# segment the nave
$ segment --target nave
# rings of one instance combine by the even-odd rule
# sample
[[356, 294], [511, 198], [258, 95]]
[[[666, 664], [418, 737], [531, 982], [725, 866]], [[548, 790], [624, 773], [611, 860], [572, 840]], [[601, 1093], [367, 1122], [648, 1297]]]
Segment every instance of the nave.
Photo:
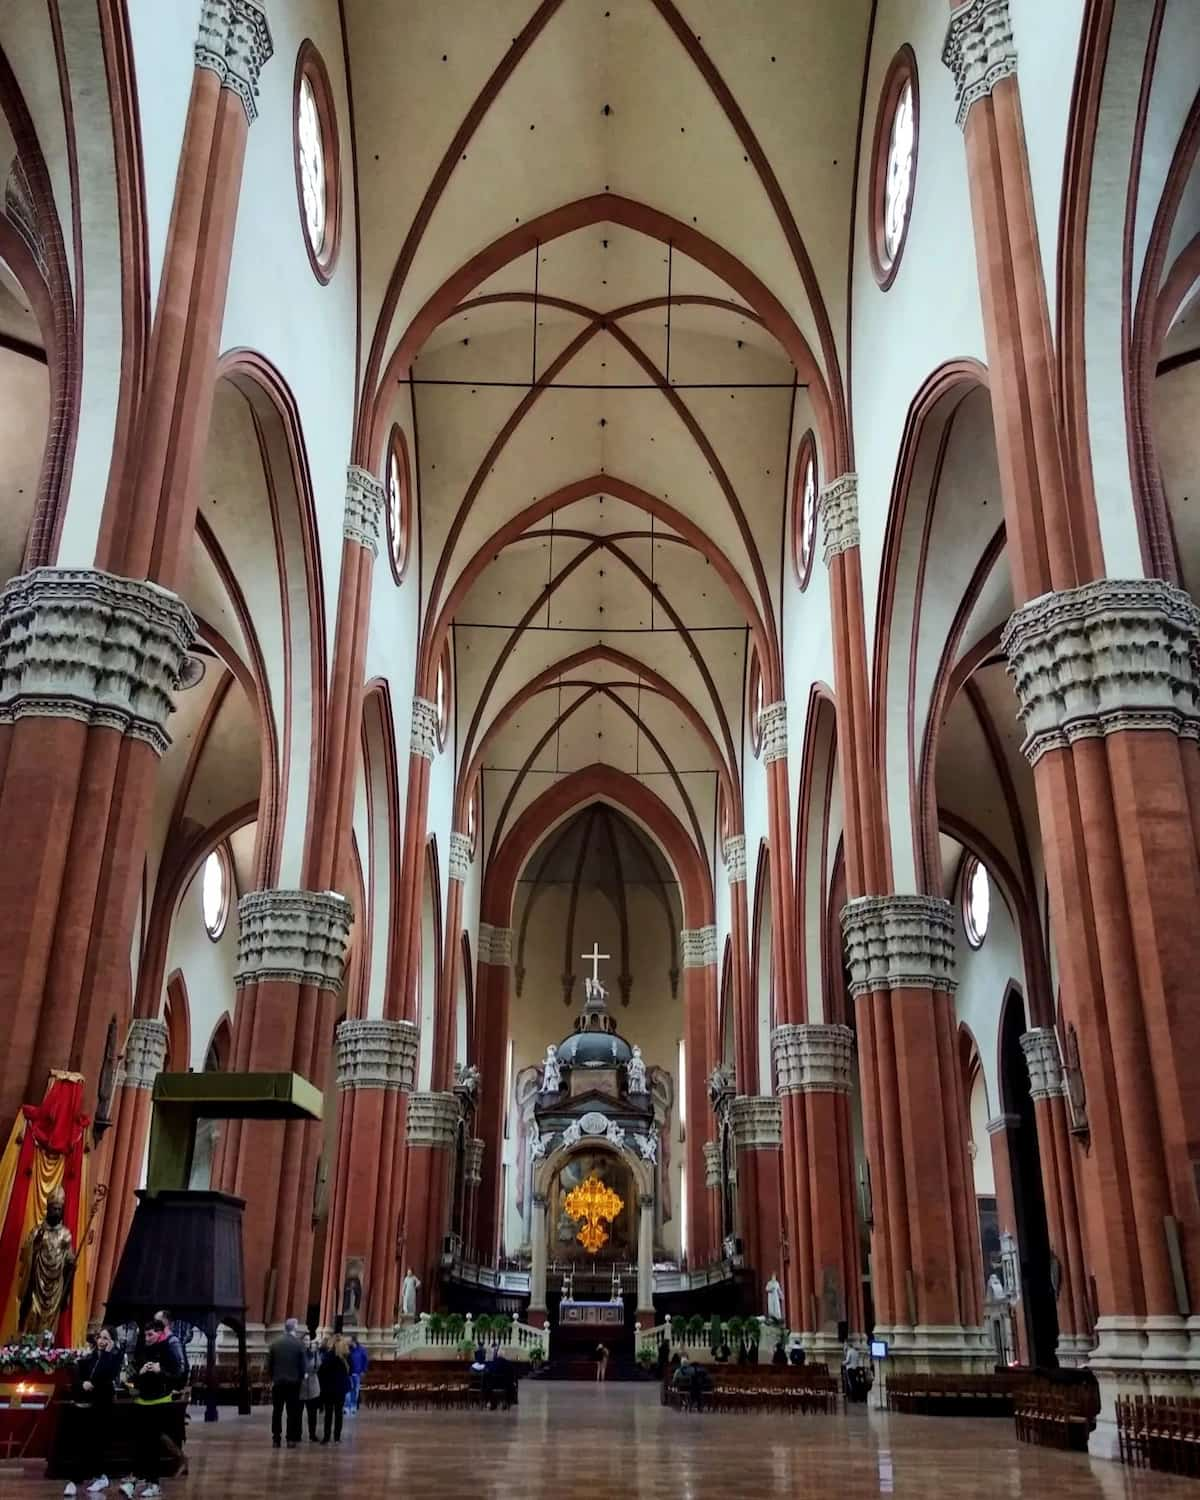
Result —
[[[268, 1437], [269, 1409], [259, 1407], [247, 1419], [224, 1415], [216, 1426], [193, 1420], [188, 1441], [189, 1478], [166, 1486], [167, 1500], [185, 1493], [189, 1500], [259, 1500], [282, 1495], [392, 1494], [453, 1500], [501, 1495], [537, 1500], [595, 1500], [607, 1496], [671, 1496], [678, 1500], [721, 1500], [727, 1496], [796, 1496], [1000, 1497], [1035, 1496], [1064, 1500], [1132, 1500], [1192, 1494], [1187, 1479], [1133, 1470], [1082, 1455], [1017, 1444], [1010, 1421], [900, 1416], [854, 1405], [833, 1416], [684, 1415], [663, 1407], [653, 1383], [523, 1383], [515, 1412], [363, 1412], [348, 1422], [342, 1446], [274, 1451]], [[58, 1483], [18, 1481], [0, 1466], [0, 1500], [49, 1500], [60, 1493]]]

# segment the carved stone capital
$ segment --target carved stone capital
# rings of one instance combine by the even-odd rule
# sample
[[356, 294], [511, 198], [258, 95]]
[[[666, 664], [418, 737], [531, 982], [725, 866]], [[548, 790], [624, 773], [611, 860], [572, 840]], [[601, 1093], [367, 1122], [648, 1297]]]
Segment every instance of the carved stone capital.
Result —
[[464, 1174], [466, 1185], [473, 1188], [479, 1186], [482, 1180], [482, 1164], [485, 1146], [485, 1141], [481, 1138], [474, 1137], [467, 1140], [464, 1158]]
[[257, 115], [258, 81], [262, 68], [272, 55], [273, 46], [264, 6], [260, 0], [203, 0], [195, 53], [195, 64], [216, 73], [224, 87], [238, 94], [243, 104], [248, 122], [252, 124]]
[[782, 1113], [780, 1099], [770, 1096], [736, 1096], [731, 1103], [731, 1115], [736, 1149], [779, 1149], [782, 1144]]
[[1019, 1127], [1021, 1122], [1020, 1114], [1004, 1113], [986, 1121], [986, 1130], [989, 1136], [994, 1136]]
[[150, 745], [159, 756], [171, 743], [165, 729], [183, 666], [196, 632], [196, 621], [182, 598], [152, 583], [128, 579], [97, 570], [42, 567], [16, 576], [0, 592], [0, 724], [26, 717], [57, 717], [110, 729]]
[[436, 703], [416, 696], [413, 701], [412, 722], [410, 736], [410, 752], [432, 761], [438, 753], [438, 734], [439, 716]]
[[639, 1206], [643, 1213], [653, 1210], [656, 1201], [653, 1193], [640, 1193], [638, 1197]]
[[783, 700], [764, 706], [759, 715], [760, 743], [760, 756], [763, 763], [768, 764], [787, 757], [788, 749], [787, 705]]
[[409, 1095], [406, 1119], [406, 1141], [408, 1145], [444, 1149], [453, 1148], [461, 1115], [457, 1099], [453, 1092], [414, 1092]]
[[851, 979], [851, 992], [855, 996], [888, 989], [917, 988], [953, 993], [956, 988], [954, 919], [950, 903], [942, 898], [913, 895], [880, 896], [851, 899], [840, 915]]
[[342, 1091], [367, 1088], [411, 1092], [415, 1086], [420, 1033], [417, 1025], [407, 1020], [347, 1019], [338, 1026], [335, 1043], [337, 1088]]
[[745, 835], [731, 835], [724, 840], [723, 855], [729, 883], [745, 882], [747, 878], [746, 844]]
[[703, 1149], [705, 1172], [705, 1188], [710, 1189], [720, 1188], [721, 1183], [721, 1155], [719, 1143], [712, 1141], [704, 1142]]
[[789, 1024], [777, 1026], [771, 1035], [777, 1091], [780, 1095], [810, 1092], [850, 1093], [852, 1086], [854, 1045], [854, 1032], [847, 1026], [815, 1023]]
[[[137, 1018], [131, 1022], [117, 1079], [118, 1084], [131, 1088], [149, 1090], [165, 1064], [168, 1041], [167, 1024], [161, 1019]], [[189, 1059], [181, 1059], [181, 1070], [186, 1069]]]
[[239, 987], [268, 980], [285, 981], [340, 992], [353, 912], [349, 902], [337, 893], [279, 889], [248, 892], [238, 901], [239, 929], [235, 983]]
[[463, 882], [467, 879], [473, 859], [472, 839], [466, 834], [454, 831], [450, 833], [448, 856], [448, 870], [449, 878]]
[[1027, 734], [1023, 750], [1032, 765], [1049, 750], [1061, 749], [1083, 738], [1098, 738], [1129, 729], [1166, 729], [1185, 738], [1200, 738], [1200, 684], [1197, 677], [1197, 643], [1200, 638], [1200, 611], [1188, 594], [1158, 579], [1103, 580], [1033, 599], [1011, 616], [1002, 637]]
[[544, 1213], [548, 1206], [549, 1200], [547, 1195], [534, 1191], [531, 1196], [533, 1208]]
[[384, 485], [369, 471], [353, 464], [347, 471], [347, 488], [343, 534], [346, 539], [357, 543], [377, 556], [385, 496]]
[[821, 491], [820, 506], [824, 528], [824, 558], [827, 565], [831, 563], [834, 556], [860, 545], [860, 536], [858, 502], [858, 477], [856, 473], [845, 473]]
[[958, 125], [964, 126], [972, 105], [991, 94], [997, 83], [1016, 72], [1017, 56], [1014, 44], [1008, 0], [970, 0], [952, 12], [942, 56], [943, 61], [953, 74], [955, 82]]
[[480, 922], [478, 932], [478, 962], [500, 967], [512, 967], [512, 944], [513, 936], [511, 928], [494, 926]]
[[1020, 1041], [1030, 1078], [1031, 1098], [1035, 1101], [1056, 1097], [1063, 1093], [1064, 1076], [1058, 1037], [1054, 1027], [1033, 1028], [1021, 1036]]
[[717, 932], [715, 925], [694, 929], [683, 929], [680, 933], [682, 964], [685, 969], [703, 967], [716, 964], [718, 959]]

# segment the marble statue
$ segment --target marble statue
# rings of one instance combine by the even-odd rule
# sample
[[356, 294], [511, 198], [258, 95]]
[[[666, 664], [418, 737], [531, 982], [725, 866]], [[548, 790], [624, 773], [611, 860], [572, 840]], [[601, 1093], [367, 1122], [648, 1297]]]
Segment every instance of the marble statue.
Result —
[[573, 1145], [579, 1141], [582, 1135], [579, 1120], [571, 1120], [563, 1132], [562, 1141], [564, 1146], [568, 1146]]
[[69, 1299], [76, 1263], [76, 1254], [70, 1229], [64, 1224], [65, 1196], [60, 1186], [49, 1193], [44, 1220], [32, 1230], [21, 1249], [19, 1271], [21, 1291], [19, 1306], [19, 1332], [38, 1335], [53, 1332], [63, 1309]]
[[422, 1284], [410, 1267], [407, 1271], [402, 1283], [401, 1294], [401, 1311], [403, 1316], [407, 1318], [414, 1318], [416, 1314], [417, 1294]]
[[627, 1065], [628, 1093], [633, 1094], [643, 1094], [647, 1092], [647, 1072], [640, 1046], [634, 1045], [632, 1051], [632, 1055]]
[[616, 1148], [620, 1149], [624, 1143], [625, 1131], [615, 1120], [608, 1120], [605, 1132], [605, 1139]]
[[465, 1066], [460, 1064], [456, 1066], [456, 1078], [455, 1087], [466, 1094], [473, 1102], [476, 1097], [481, 1081], [480, 1069], [474, 1065]]
[[1003, 1282], [999, 1274], [994, 1272], [988, 1277], [987, 1288], [987, 1302], [1007, 1302], [1007, 1293]]
[[557, 1058], [557, 1048], [556, 1044], [550, 1044], [547, 1049], [543, 1064], [543, 1076], [539, 1092], [548, 1094], [561, 1092], [562, 1087], [562, 1067]]
[[640, 1135], [635, 1138], [641, 1155], [643, 1159], [653, 1164], [657, 1164], [658, 1146], [658, 1141], [656, 1136], [652, 1134]]
[[771, 1321], [782, 1324], [784, 1320], [784, 1311], [783, 1290], [775, 1272], [765, 1285], [767, 1316]]
[[529, 1155], [534, 1160], [542, 1159], [546, 1154], [550, 1137], [542, 1136], [536, 1121], [529, 1125]]

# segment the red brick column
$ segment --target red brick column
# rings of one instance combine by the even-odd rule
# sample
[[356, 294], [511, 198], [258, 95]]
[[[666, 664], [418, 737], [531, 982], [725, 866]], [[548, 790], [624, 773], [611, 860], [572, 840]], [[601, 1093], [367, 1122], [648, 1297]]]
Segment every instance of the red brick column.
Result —
[[[456, 1031], [458, 972], [462, 949], [461, 937], [463, 890], [472, 862], [472, 841], [466, 833], [454, 831], [450, 834], [448, 856], [448, 887], [439, 991], [442, 1004], [435, 1031], [432, 1066], [432, 1080], [435, 1088], [444, 1089], [452, 1086], [457, 1052]], [[464, 1039], [466, 1057], [471, 1060], [471, 1039]]]
[[707, 1080], [716, 1060], [710, 1052], [710, 1038], [715, 1029], [711, 1019], [716, 1005], [717, 936], [714, 925], [696, 929], [683, 929], [680, 935], [684, 983], [684, 1025], [686, 1062], [686, 1132], [684, 1168], [687, 1182], [688, 1228], [687, 1237], [690, 1259], [699, 1265], [716, 1255], [718, 1234], [711, 1215], [706, 1181], [704, 1127], [708, 1112]]
[[770, 1276], [785, 1270], [782, 1263], [784, 1250], [782, 1124], [780, 1101], [772, 1096], [737, 1095], [730, 1103], [737, 1162], [737, 1209], [746, 1262], [756, 1271], [758, 1295]]
[[328, 1328], [343, 1309], [343, 1292], [350, 1260], [363, 1261], [363, 1300], [357, 1325], [348, 1321], [347, 1328], [362, 1327], [369, 1346], [381, 1350], [392, 1346], [396, 1312], [393, 1289], [396, 1283], [397, 1235], [389, 1204], [377, 1198], [379, 1181], [390, 1181], [392, 1162], [381, 1159], [394, 1140], [398, 1107], [415, 1084], [420, 1030], [405, 1020], [353, 1019], [339, 1025], [336, 1042], [339, 1121], [326, 1254], [321, 1321]]
[[483, 1262], [489, 1262], [499, 1255], [503, 1233], [502, 1158], [505, 1118], [509, 1103], [505, 1096], [505, 1060], [507, 1053], [511, 985], [512, 929], [480, 922], [477, 946], [476, 1022], [475, 1056], [493, 1059], [493, 1065], [482, 1072], [475, 1128], [485, 1143], [476, 1211], [476, 1246]]
[[1092, 1316], [1087, 1297], [1083, 1241], [1059, 1045], [1055, 1029], [1047, 1027], [1029, 1030], [1020, 1038], [1029, 1072], [1037, 1126], [1043, 1188], [1051, 1251], [1060, 1265], [1057, 1305], [1059, 1332], [1057, 1355], [1060, 1365], [1075, 1366], [1084, 1363], [1095, 1342]]
[[1101, 1382], [1102, 1409], [1091, 1451], [1111, 1457], [1116, 1449], [1115, 1392], [1188, 1389], [1200, 1379], [1200, 1322], [1191, 1300], [1200, 1281], [1200, 1208], [1194, 1180], [1200, 1101], [1193, 1083], [1200, 1058], [1200, 1024], [1195, 1001], [1200, 932], [1179, 917], [1200, 902], [1196, 833], [1200, 769], [1195, 606], [1187, 596], [1154, 579], [1098, 580], [1104, 567], [1086, 451], [1068, 454], [1054, 382], [1056, 364], [1041, 263], [1007, 0], [970, 0], [953, 9], [944, 57], [955, 78], [965, 140], [1007, 535], [1018, 609], [1005, 636], [1033, 765], [1062, 995], [1072, 1128], [1091, 1150], [1074, 1152], [1082, 1204], [1085, 1274], [1094, 1279], [1099, 1312], [1091, 1364]]
[[[954, 932], [949, 903], [937, 897], [899, 896], [853, 898], [842, 912], [842, 923], [859, 1017], [869, 1013], [879, 1077], [881, 1129], [873, 1144], [879, 1155], [871, 1161], [872, 1184], [885, 1183], [888, 1283], [875, 1282], [877, 1329], [892, 1344], [892, 1354], [909, 1369], [971, 1368], [987, 1359], [982, 1328], [982, 1270], [967, 1142], [966, 1102], [957, 1060], [953, 996]], [[876, 1211], [872, 1246], [880, 1244], [881, 1223]]]
[[402, 1236], [404, 1270], [411, 1267], [422, 1283], [425, 1307], [430, 1310], [439, 1306], [438, 1287], [443, 1242], [448, 1229], [457, 1133], [462, 1113], [461, 1102], [455, 1091], [426, 1091], [409, 1095], [406, 1122], [406, 1182]]
[[795, 1163], [796, 1211], [789, 1206], [789, 1244], [794, 1274], [788, 1279], [788, 1321], [820, 1359], [839, 1358], [838, 1323], [847, 1322], [851, 1336], [860, 1339], [864, 1333], [858, 1244], [855, 1224], [853, 1144], [850, 1132], [849, 1100], [852, 1083], [853, 1031], [840, 1025], [786, 1023], [776, 1028], [772, 1038], [777, 1087], [782, 1099], [785, 1161], [791, 1150]]
[[[756, 1037], [755, 999], [750, 992], [749, 927], [746, 842], [743, 834], [737, 833], [724, 838], [722, 853], [729, 886], [732, 961], [731, 992], [726, 1002], [734, 1009], [734, 1067], [739, 1079], [753, 1076], [757, 1042]], [[718, 1038], [718, 1054], [723, 1043]], [[724, 1061], [723, 1054], [716, 1061]]]

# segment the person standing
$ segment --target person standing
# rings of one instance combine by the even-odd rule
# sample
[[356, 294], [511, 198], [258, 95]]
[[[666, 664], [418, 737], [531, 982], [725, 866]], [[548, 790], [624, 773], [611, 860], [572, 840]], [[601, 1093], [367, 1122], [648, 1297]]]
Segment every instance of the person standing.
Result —
[[305, 1347], [299, 1335], [300, 1321], [292, 1316], [285, 1321], [284, 1332], [271, 1343], [268, 1352], [268, 1371], [272, 1385], [272, 1444], [277, 1448], [281, 1446], [284, 1410], [287, 1414], [286, 1442], [289, 1448], [297, 1447], [302, 1435], [301, 1391], [306, 1371]]
[[349, 1347], [344, 1339], [330, 1336], [323, 1342], [319, 1370], [319, 1378], [324, 1424], [322, 1444], [329, 1444], [332, 1432], [334, 1442], [341, 1442], [345, 1400], [350, 1386]]
[[608, 1347], [604, 1344], [599, 1344], [597, 1351], [596, 1381], [601, 1382], [606, 1381], [609, 1355]]
[[368, 1352], [355, 1335], [350, 1338], [348, 1357], [350, 1380], [347, 1408], [351, 1414], [357, 1414], [359, 1405], [362, 1379], [369, 1364]]
[[145, 1329], [143, 1355], [135, 1370], [132, 1382], [135, 1394], [134, 1455], [133, 1476], [122, 1483], [120, 1487], [127, 1500], [133, 1500], [138, 1481], [143, 1481], [142, 1500], [154, 1500], [161, 1495], [162, 1455], [167, 1409], [185, 1379], [187, 1368], [180, 1341], [174, 1334], [169, 1323], [160, 1314]]
[[121, 1374], [122, 1357], [110, 1328], [104, 1327], [97, 1333], [93, 1347], [74, 1367], [71, 1401], [64, 1409], [59, 1438], [60, 1463], [68, 1478], [63, 1495], [75, 1496], [78, 1485], [87, 1481], [88, 1494], [100, 1494], [109, 1488], [109, 1478], [103, 1471], [106, 1440], [105, 1419], [113, 1399], [115, 1385]]
[[314, 1444], [318, 1439], [317, 1427], [321, 1406], [321, 1394], [319, 1378], [320, 1348], [317, 1340], [310, 1335], [305, 1338], [305, 1374], [301, 1392], [302, 1405], [307, 1415], [308, 1439]]

